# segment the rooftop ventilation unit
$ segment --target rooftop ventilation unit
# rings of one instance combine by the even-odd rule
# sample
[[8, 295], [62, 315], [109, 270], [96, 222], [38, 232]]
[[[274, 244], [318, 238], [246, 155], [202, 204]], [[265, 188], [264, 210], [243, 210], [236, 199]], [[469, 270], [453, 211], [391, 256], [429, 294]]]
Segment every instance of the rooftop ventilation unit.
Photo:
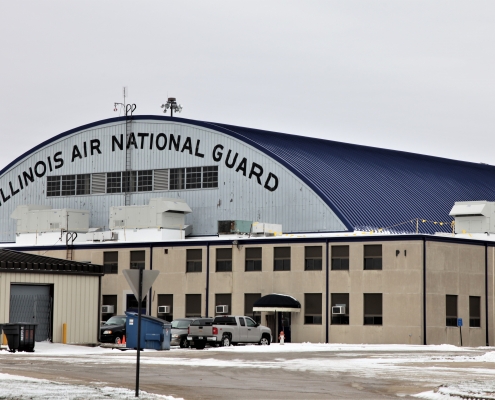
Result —
[[235, 234], [240, 235], [261, 236], [276, 236], [282, 234], [282, 225], [278, 224], [273, 224], [260, 222], [256, 222], [243, 220], [226, 220], [222, 221], [218, 221], [218, 235], [229, 235]]
[[89, 226], [89, 218], [90, 214], [88, 210], [68, 209], [53, 209], [49, 206], [31, 205], [19, 205], [10, 216], [17, 221], [16, 233], [20, 234], [24, 233], [60, 232], [61, 230], [82, 233], [88, 232]]
[[495, 233], [495, 203], [486, 201], [467, 201], [465, 202], [456, 202], [449, 214], [455, 218], [455, 233]]
[[185, 215], [191, 213], [191, 209], [184, 200], [177, 198], [151, 198], [148, 205], [138, 206], [118, 206], [110, 207], [110, 221], [109, 225], [110, 229], [141, 229], [152, 228], [175, 229], [182, 230], [185, 226]]

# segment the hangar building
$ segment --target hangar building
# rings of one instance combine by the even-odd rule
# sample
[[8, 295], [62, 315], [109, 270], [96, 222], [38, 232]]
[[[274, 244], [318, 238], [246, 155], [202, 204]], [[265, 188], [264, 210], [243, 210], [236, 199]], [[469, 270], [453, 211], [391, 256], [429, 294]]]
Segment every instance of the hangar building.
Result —
[[[460, 316], [473, 323], [466, 325], [465, 344], [480, 345], [493, 342], [493, 294], [494, 248], [490, 237], [473, 225], [454, 235], [451, 212], [456, 201], [495, 200], [495, 167], [434, 157], [205, 122], [157, 116], [135, 116], [110, 119], [89, 124], [61, 134], [36, 146], [0, 171], [0, 237], [6, 248], [107, 265], [107, 275], [102, 278], [102, 305], [112, 305], [116, 314], [135, 307], [121, 269], [143, 267], [162, 272], [147, 298], [147, 312], [168, 319], [196, 315], [214, 315], [217, 305], [226, 305], [232, 314], [252, 314], [275, 330], [288, 328], [294, 341], [311, 341], [393, 343], [458, 343], [458, 329], [451, 324]], [[126, 206], [156, 207], [157, 199], [187, 204], [191, 211], [166, 209], [165, 213], [179, 212], [183, 217], [182, 226], [140, 225], [126, 219]], [[294, 297], [293, 311], [257, 302], [272, 293]], [[48, 218], [24, 230], [19, 224], [20, 206], [24, 206], [24, 213], [37, 213]], [[89, 221], [77, 240], [62, 230], [74, 231], [72, 216], [79, 210]], [[250, 222], [249, 231], [219, 232], [219, 221]], [[252, 228], [257, 222], [281, 225], [281, 232], [262, 230], [260, 235], [253, 235]], [[168, 313], [159, 314], [159, 306], [169, 306]], [[332, 314], [332, 307], [343, 307], [340, 314]], [[50, 210], [59, 216], [51, 221]]]

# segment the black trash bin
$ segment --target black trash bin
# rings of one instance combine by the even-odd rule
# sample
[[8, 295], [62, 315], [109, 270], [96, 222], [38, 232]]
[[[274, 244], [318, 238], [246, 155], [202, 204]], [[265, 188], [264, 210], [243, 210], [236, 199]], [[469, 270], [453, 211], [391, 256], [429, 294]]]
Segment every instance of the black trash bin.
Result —
[[34, 352], [35, 340], [35, 331], [37, 324], [24, 323], [21, 322], [17, 323], [13, 323], [3, 324], [3, 331], [6, 335], [9, 349], [9, 351], [14, 353], [17, 351]]

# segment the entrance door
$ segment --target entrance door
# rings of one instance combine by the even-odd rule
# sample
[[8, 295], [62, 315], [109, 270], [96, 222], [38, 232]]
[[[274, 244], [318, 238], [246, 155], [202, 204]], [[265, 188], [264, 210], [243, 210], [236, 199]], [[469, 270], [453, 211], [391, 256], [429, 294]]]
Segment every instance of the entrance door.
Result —
[[10, 315], [9, 322], [12, 323], [22, 322], [26, 323], [37, 324], [35, 336], [35, 341], [39, 342], [51, 339], [52, 313], [52, 298], [50, 285], [23, 285], [11, 284], [10, 305]]
[[278, 329], [276, 334], [277, 340], [281, 331], [285, 332], [284, 333], [285, 338], [284, 342], [290, 343], [291, 341], [291, 313], [289, 312], [277, 312], [277, 325]]

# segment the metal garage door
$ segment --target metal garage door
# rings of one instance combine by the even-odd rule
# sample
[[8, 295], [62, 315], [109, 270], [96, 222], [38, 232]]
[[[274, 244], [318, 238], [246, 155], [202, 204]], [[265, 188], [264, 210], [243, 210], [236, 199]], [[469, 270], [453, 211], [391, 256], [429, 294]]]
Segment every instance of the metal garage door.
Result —
[[10, 309], [10, 323], [20, 322], [37, 323], [35, 340], [40, 342], [51, 338], [51, 324], [52, 308], [51, 287], [48, 285], [25, 285], [11, 284]]

